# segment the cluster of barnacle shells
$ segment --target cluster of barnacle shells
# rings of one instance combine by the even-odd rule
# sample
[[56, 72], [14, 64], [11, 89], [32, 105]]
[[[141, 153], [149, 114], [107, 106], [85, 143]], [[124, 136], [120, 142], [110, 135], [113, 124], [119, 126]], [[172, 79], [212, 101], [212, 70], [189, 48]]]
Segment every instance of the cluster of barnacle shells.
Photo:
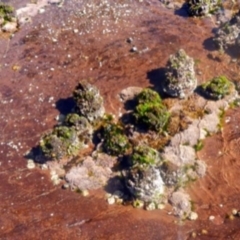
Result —
[[240, 44], [240, 17], [239, 12], [237, 15], [227, 22], [222, 24], [217, 31], [214, 40], [220, 49], [221, 50], [223, 50], [229, 47], [230, 46], [239, 46]]
[[103, 103], [103, 99], [99, 92], [97, 88], [86, 81], [83, 81], [78, 84], [73, 93], [73, 97], [76, 103], [76, 112], [80, 115], [85, 117], [91, 122], [103, 116], [105, 112], [105, 111]]
[[80, 150], [86, 147], [90, 141], [93, 133], [93, 129], [92, 122], [97, 119], [103, 116], [104, 113], [103, 100], [97, 88], [86, 82], [80, 82], [76, 88], [74, 92], [74, 99], [76, 103], [75, 113], [71, 113], [66, 116], [61, 126], [56, 127], [49, 133], [43, 136], [40, 142], [40, 147], [43, 153], [47, 158], [52, 159], [59, 159], [64, 158], [70, 156], [74, 156], [78, 154]]
[[175, 97], [184, 98], [192, 94], [195, 89], [197, 85], [197, 80], [195, 75], [194, 66], [194, 62], [193, 58], [189, 57], [182, 48], [174, 55], [170, 55], [170, 57], [167, 64], [166, 71], [166, 79], [163, 91], [165, 92], [169, 95]]

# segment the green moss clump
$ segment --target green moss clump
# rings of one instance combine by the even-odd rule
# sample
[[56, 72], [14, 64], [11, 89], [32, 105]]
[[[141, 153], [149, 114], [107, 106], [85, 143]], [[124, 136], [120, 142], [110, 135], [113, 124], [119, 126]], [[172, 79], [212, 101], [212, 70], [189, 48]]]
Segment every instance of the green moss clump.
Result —
[[47, 158], [54, 159], [60, 159], [69, 156], [75, 156], [83, 146], [83, 143], [79, 141], [79, 138], [77, 133], [75, 129], [70, 127], [62, 126], [61, 126], [54, 128], [54, 130], [50, 133], [45, 135], [40, 141], [40, 147], [43, 153]]
[[124, 155], [129, 148], [130, 148], [130, 144], [128, 139], [124, 132], [124, 129], [119, 125], [114, 123], [110, 123], [110, 122], [105, 124], [103, 132], [103, 140], [104, 138], [103, 145], [103, 150], [107, 153], [111, 155], [117, 156], [120, 155]]
[[12, 16], [14, 11], [13, 7], [10, 6], [6, 4], [2, 3], [0, 3], [0, 20], [2, 19], [4, 20], [3, 25], [7, 22], [13, 21], [12, 20]]
[[133, 152], [131, 156], [131, 160], [133, 164], [134, 165], [139, 166], [145, 166], [154, 165], [160, 162], [160, 155], [158, 151], [146, 145], [141, 145], [134, 147]]
[[218, 76], [220, 77], [216, 77], [206, 83], [205, 82], [202, 86], [202, 88], [205, 94], [206, 95], [210, 98], [216, 100], [224, 98], [225, 96], [230, 94], [234, 87], [233, 83], [232, 83], [224, 76]]
[[161, 104], [157, 104], [145, 103], [146, 104], [141, 104], [137, 106], [135, 110], [135, 114], [134, 114], [137, 121], [137, 122], [141, 123], [145, 125], [150, 129], [157, 131], [163, 131], [167, 125], [170, 115], [166, 108], [166, 107]]
[[160, 131], [164, 130], [167, 125], [170, 115], [166, 108], [163, 104], [161, 99], [158, 93], [150, 89], [144, 89], [137, 97], [138, 104], [136, 107], [134, 113], [135, 118], [137, 122], [144, 125], [148, 128], [156, 131]]
[[148, 88], [144, 89], [142, 92], [141, 91], [137, 97], [137, 100], [138, 104], [152, 103], [153, 104], [161, 104], [162, 102], [162, 101], [158, 93], [157, 92], [152, 90]]
[[92, 127], [86, 118], [75, 113], [71, 113], [67, 115], [64, 121], [64, 124], [69, 127], [74, 127], [77, 131], [78, 133], [87, 132], [92, 133]]

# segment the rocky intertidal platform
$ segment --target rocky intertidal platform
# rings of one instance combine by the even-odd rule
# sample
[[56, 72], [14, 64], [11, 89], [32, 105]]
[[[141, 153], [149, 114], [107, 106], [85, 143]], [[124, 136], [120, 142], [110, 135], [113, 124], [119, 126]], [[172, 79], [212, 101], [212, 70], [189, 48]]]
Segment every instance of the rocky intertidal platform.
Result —
[[62, 183], [64, 188], [68, 188], [80, 192], [84, 195], [88, 195], [90, 190], [104, 187], [108, 193], [107, 200], [109, 204], [130, 202], [134, 207], [143, 208], [147, 210], [162, 209], [170, 202], [174, 214], [182, 219], [188, 219], [193, 220], [197, 219], [197, 214], [193, 209], [191, 197], [187, 192], [187, 187], [192, 183], [205, 176], [207, 171], [207, 165], [204, 160], [198, 157], [198, 151], [204, 147], [204, 139], [213, 134], [222, 130], [222, 119], [226, 110], [238, 103], [238, 94], [233, 83], [224, 76], [218, 76], [197, 87], [193, 60], [181, 49], [175, 55], [171, 55], [167, 64], [165, 79], [161, 79], [163, 90], [172, 97], [161, 97], [159, 93], [153, 89], [149, 88], [130, 87], [122, 90], [119, 94], [122, 103], [132, 102], [132, 107], [117, 118], [113, 115], [105, 113], [104, 101], [98, 89], [86, 80], [80, 81], [73, 92], [74, 107], [68, 115], [61, 117], [61, 121], [55, 126], [53, 130], [43, 135], [39, 145], [39, 155], [35, 157], [35, 162], [28, 162], [28, 167], [33, 169], [33, 164], [37, 163], [42, 168], [50, 169], [52, 181], [56, 184]]

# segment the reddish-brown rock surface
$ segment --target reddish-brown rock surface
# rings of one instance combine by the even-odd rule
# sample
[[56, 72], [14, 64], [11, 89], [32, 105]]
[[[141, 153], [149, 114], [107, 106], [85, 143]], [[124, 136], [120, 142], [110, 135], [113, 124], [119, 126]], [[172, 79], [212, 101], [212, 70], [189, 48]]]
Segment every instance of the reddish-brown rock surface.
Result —
[[[137, 86], [142, 87], [151, 85], [158, 86], [169, 55], [175, 52], [180, 48], [184, 48], [188, 54], [196, 59], [199, 83], [205, 81], [216, 75], [225, 74], [232, 80], [239, 81], [239, 62], [231, 62], [230, 56], [217, 53], [210, 39], [212, 35], [211, 31], [215, 26], [211, 18], [199, 19], [185, 18], [179, 10], [175, 15], [173, 10], [167, 10], [157, 1], [81, 1], [73, 0], [65, 2], [62, 8], [53, 5], [44, 7], [45, 12], [36, 16], [31, 22], [21, 27], [12, 39], [0, 38], [0, 103], [1, 107], [0, 124], [0, 239], [97, 239], [172, 239], [240, 239], [239, 218], [226, 218], [233, 208], [240, 210], [239, 146], [240, 130], [240, 110], [236, 108], [227, 112], [228, 123], [224, 124], [223, 133], [205, 139], [203, 150], [197, 154], [208, 163], [207, 176], [191, 185], [189, 191], [194, 201], [199, 217], [196, 221], [188, 221], [178, 224], [176, 218], [168, 214], [168, 209], [150, 212], [133, 208], [129, 206], [108, 205], [104, 199], [104, 192], [100, 190], [92, 193], [89, 197], [83, 197], [76, 193], [64, 190], [59, 186], [52, 186], [48, 170], [27, 170], [24, 153], [36, 145], [41, 135], [56, 123], [55, 118], [58, 114], [69, 110], [71, 93], [79, 80], [87, 78], [99, 88], [104, 98], [107, 111], [118, 114], [121, 105], [116, 94], [128, 86]], [[8, 1], [18, 8], [24, 6], [27, 1]], [[133, 46], [137, 46], [138, 52], [130, 52]], [[133, 43], [127, 43], [126, 38], [133, 38]], [[209, 220], [209, 216], [215, 216], [214, 220]]]

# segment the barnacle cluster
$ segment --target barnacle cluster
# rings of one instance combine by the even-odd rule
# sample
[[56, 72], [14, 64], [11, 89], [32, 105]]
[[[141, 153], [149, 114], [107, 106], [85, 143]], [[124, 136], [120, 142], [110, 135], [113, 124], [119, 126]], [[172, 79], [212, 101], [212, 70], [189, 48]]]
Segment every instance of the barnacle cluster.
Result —
[[86, 147], [92, 138], [93, 130], [93, 121], [101, 117], [104, 113], [103, 100], [99, 93], [98, 89], [85, 81], [79, 83], [73, 93], [73, 97], [76, 104], [75, 109], [75, 113], [71, 113], [66, 116], [61, 126], [57, 126], [49, 133], [43, 136], [40, 142], [40, 147], [43, 154], [49, 159], [59, 159], [74, 156], [78, 154], [80, 150]]
[[194, 62], [193, 58], [189, 57], [183, 49], [181, 49], [174, 55], [170, 55], [170, 57], [167, 63], [166, 72], [166, 78], [165, 85], [163, 90], [168, 94], [171, 96], [175, 97], [184, 98], [192, 94], [197, 85], [197, 80], [195, 75], [194, 66]]
[[216, 33], [214, 40], [217, 45], [222, 51], [227, 49], [227, 48], [231, 46], [235, 46], [239, 47], [240, 43], [240, 37], [239, 39], [240, 33], [240, 16], [238, 12], [232, 19], [227, 22], [221, 24]]
[[80, 115], [85, 117], [91, 122], [100, 118], [104, 115], [105, 111], [103, 103], [103, 99], [99, 92], [97, 88], [86, 81], [83, 81], [78, 84], [73, 93], [73, 99], [74, 99], [76, 103], [76, 107], [75, 111]]

